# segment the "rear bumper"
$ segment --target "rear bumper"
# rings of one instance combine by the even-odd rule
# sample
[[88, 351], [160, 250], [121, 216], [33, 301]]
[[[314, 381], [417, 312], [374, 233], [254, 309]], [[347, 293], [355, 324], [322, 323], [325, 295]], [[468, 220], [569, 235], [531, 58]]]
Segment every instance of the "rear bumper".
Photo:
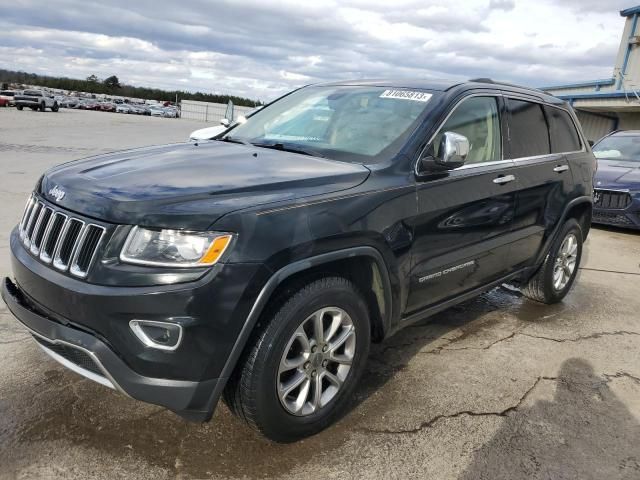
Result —
[[210, 417], [210, 397], [219, 379], [213, 379], [202, 381], [185, 381], [146, 377], [137, 373], [127, 366], [119, 356], [97, 337], [71, 326], [61, 324], [46, 317], [35, 310], [24, 297], [19, 288], [9, 279], [5, 278], [2, 285], [2, 297], [11, 312], [34, 336], [43, 350], [68, 368], [90, 379], [126, 394], [138, 400], [163, 406], [172, 410], [190, 420], [203, 421]]

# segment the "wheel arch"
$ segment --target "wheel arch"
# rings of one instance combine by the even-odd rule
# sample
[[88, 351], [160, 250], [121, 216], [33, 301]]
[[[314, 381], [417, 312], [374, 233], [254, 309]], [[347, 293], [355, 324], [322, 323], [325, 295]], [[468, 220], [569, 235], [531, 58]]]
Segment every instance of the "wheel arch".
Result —
[[566, 220], [569, 218], [576, 218], [583, 230], [583, 241], [586, 240], [591, 224], [591, 219], [593, 204], [592, 196], [579, 196], [570, 201], [566, 206], [552, 233], [548, 236], [544, 246], [541, 250], [536, 260], [535, 265], [540, 266], [546, 257], [549, 251]]
[[[216, 405], [225, 387], [249, 341], [259, 319], [272, 299], [289, 286], [296, 284], [296, 280], [309, 279], [324, 272], [339, 273], [338, 264], [354, 266], [354, 262], [368, 262], [371, 267], [372, 279], [378, 276], [379, 286], [374, 287], [375, 303], [370, 295], [364, 295], [371, 312], [372, 303], [378, 304], [378, 312], [373, 311], [372, 322], [372, 337], [378, 339], [383, 338], [386, 332], [390, 331], [392, 315], [392, 297], [391, 282], [388, 268], [381, 253], [376, 248], [369, 246], [359, 246], [339, 250], [303, 259], [290, 263], [274, 273], [260, 291], [253, 305], [230, 353], [208, 403], [207, 420], [211, 418]], [[362, 289], [362, 279], [356, 275], [352, 275], [351, 280], [356, 279], [355, 285]]]

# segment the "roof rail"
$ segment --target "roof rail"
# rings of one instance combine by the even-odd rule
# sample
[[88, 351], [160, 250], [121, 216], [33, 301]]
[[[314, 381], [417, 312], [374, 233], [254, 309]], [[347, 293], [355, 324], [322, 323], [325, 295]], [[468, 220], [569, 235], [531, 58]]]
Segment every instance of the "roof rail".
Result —
[[549, 94], [537, 88], [533, 87], [519, 85], [507, 82], [497, 81], [490, 78], [474, 78], [469, 80], [469, 82], [483, 83], [487, 83], [497, 85], [501, 85], [511, 87], [519, 88], [525, 90], [533, 91], [539, 94], [549, 95]]

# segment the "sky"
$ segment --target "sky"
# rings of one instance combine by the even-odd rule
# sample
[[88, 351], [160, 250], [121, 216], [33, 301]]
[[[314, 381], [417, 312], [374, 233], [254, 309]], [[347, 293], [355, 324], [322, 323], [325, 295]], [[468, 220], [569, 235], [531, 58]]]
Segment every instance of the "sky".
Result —
[[314, 1], [310, 0], [185, 0], [177, 1], [157, 0], [0, 0], [0, 68], [77, 78], [118, 76], [121, 82], [132, 85], [238, 95], [268, 101], [292, 89], [308, 83], [363, 78], [435, 78], [462, 79], [486, 77], [533, 86], [540, 86], [611, 77], [624, 22], [618, 11], [635, 5], [632, 1], [602, 0], [373, 0]]

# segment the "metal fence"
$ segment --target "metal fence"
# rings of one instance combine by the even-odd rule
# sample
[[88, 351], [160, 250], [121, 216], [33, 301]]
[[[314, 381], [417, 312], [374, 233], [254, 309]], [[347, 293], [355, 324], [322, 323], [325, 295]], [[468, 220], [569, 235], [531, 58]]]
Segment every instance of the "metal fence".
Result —
[[[227, 111], [228, 105], [224, 104], [204, 102], [189, 100], [182, 100], [180, 103], [180, 112], [181, 118], [197, 120], [217, 123], [224, 118]], [[233, 118], [228, 120], [236, 120], [238, 116], [243, 115], [253, 110], [253, 107], [235, 106], [233, 108]]]

